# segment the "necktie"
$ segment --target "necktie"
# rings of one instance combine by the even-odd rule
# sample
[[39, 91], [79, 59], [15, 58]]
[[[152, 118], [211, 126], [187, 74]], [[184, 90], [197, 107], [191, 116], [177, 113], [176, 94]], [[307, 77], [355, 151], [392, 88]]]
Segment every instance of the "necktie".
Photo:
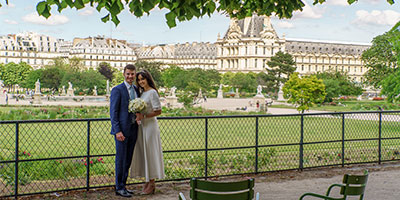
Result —
[[130, 86], [129, 90], [130, 98], [131, 100], [135, 98], [135, 93], [133, 85], [131, 86]]

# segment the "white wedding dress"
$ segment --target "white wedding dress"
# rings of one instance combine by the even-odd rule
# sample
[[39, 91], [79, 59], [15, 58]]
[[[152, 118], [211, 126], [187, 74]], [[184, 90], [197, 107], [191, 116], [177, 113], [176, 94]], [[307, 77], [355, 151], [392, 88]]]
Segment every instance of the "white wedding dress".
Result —
[[[144, 177], [147, 183], [152, 179], [163, 179], [165, 176], [164, 170], [164, 166], [161, 142], [160, 135], [160, 131], [156, 117], [149, 117], [151, 118], [146, 118], [141, 121], [141, 125], [139, 126], [138, 135], [134, 151], [131, 167], [131, 171], [130, 176], [133, 178]], [[144, 92], [143, 93], [140, 98], [146, 102], [147, 106], [145, 113], [149, 113], [155, 110], [161, 110], [161, 105], [158, 94], [155, 89], [152, 89]]]

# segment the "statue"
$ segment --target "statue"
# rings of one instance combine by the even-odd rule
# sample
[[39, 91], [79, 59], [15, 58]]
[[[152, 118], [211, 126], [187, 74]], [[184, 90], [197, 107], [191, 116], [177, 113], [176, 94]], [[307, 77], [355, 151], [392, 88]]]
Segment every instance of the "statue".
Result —
[[73, 86], [71, 82], [68, 82], [69, 85], [68, 90], [74, 89], [73, 88]]
[[67, 92], [67, 96], [74, 96], [74, 91], [73, 86], [71, 82], [68, 82], [69, 88], [68, 86]]
[[258, 85], [257, 90], [257, 94], [255, 95], [262, 95], [262, 86], [260, 85]]
[[175, 90], [176, 92], [176, 88], [177, 87], [173, 86], [170, 91], [170, 96], [172, 97], [176, 97]]
[[222, 85], [221, 83], [218, 90], [217, 97], [218, 99], [222, 99], [223, 97]]
[[97, 96], [97, 86], [96, 85], [94, 86], [93, 95], [96, 96]]
[[35, 84], [35, 94], [40, 94], [40, 83], [39, 79], [38, 79]]

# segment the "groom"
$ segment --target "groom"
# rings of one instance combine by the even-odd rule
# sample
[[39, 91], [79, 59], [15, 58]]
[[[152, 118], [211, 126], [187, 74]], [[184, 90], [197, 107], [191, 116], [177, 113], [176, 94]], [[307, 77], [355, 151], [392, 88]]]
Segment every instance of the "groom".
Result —
[[138, 128], [138, 124], [133, 121], [134, 114], [128, 112], [128, 106], [130, 100], [138, 97], [138, 90], [136, 86], [134, 86], [134, 82], [136, 74], [136, 66], [129, 64], [124, 68], [123, 76], [124, 74], [124, 82], [118, 85], [112, 89], [110, 99], [110, 106], [111, 134], [115, 136], [116, 148], [115, 166], [116, 182], [116, 195], [126, 197], [131, 197], [134, 192], [125, 188], [133, 155], [133, 153], [137, 137]]

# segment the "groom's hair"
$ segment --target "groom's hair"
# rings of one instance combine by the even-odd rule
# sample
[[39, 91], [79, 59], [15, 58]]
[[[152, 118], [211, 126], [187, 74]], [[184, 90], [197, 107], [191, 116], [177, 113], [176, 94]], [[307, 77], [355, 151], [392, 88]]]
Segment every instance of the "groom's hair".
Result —
[[129, 64], [125, 66], [124, 69], [124, 74], [127, 69], [130, 70], [136, 71], [136, 69], [135, 65], [131, 64]]

